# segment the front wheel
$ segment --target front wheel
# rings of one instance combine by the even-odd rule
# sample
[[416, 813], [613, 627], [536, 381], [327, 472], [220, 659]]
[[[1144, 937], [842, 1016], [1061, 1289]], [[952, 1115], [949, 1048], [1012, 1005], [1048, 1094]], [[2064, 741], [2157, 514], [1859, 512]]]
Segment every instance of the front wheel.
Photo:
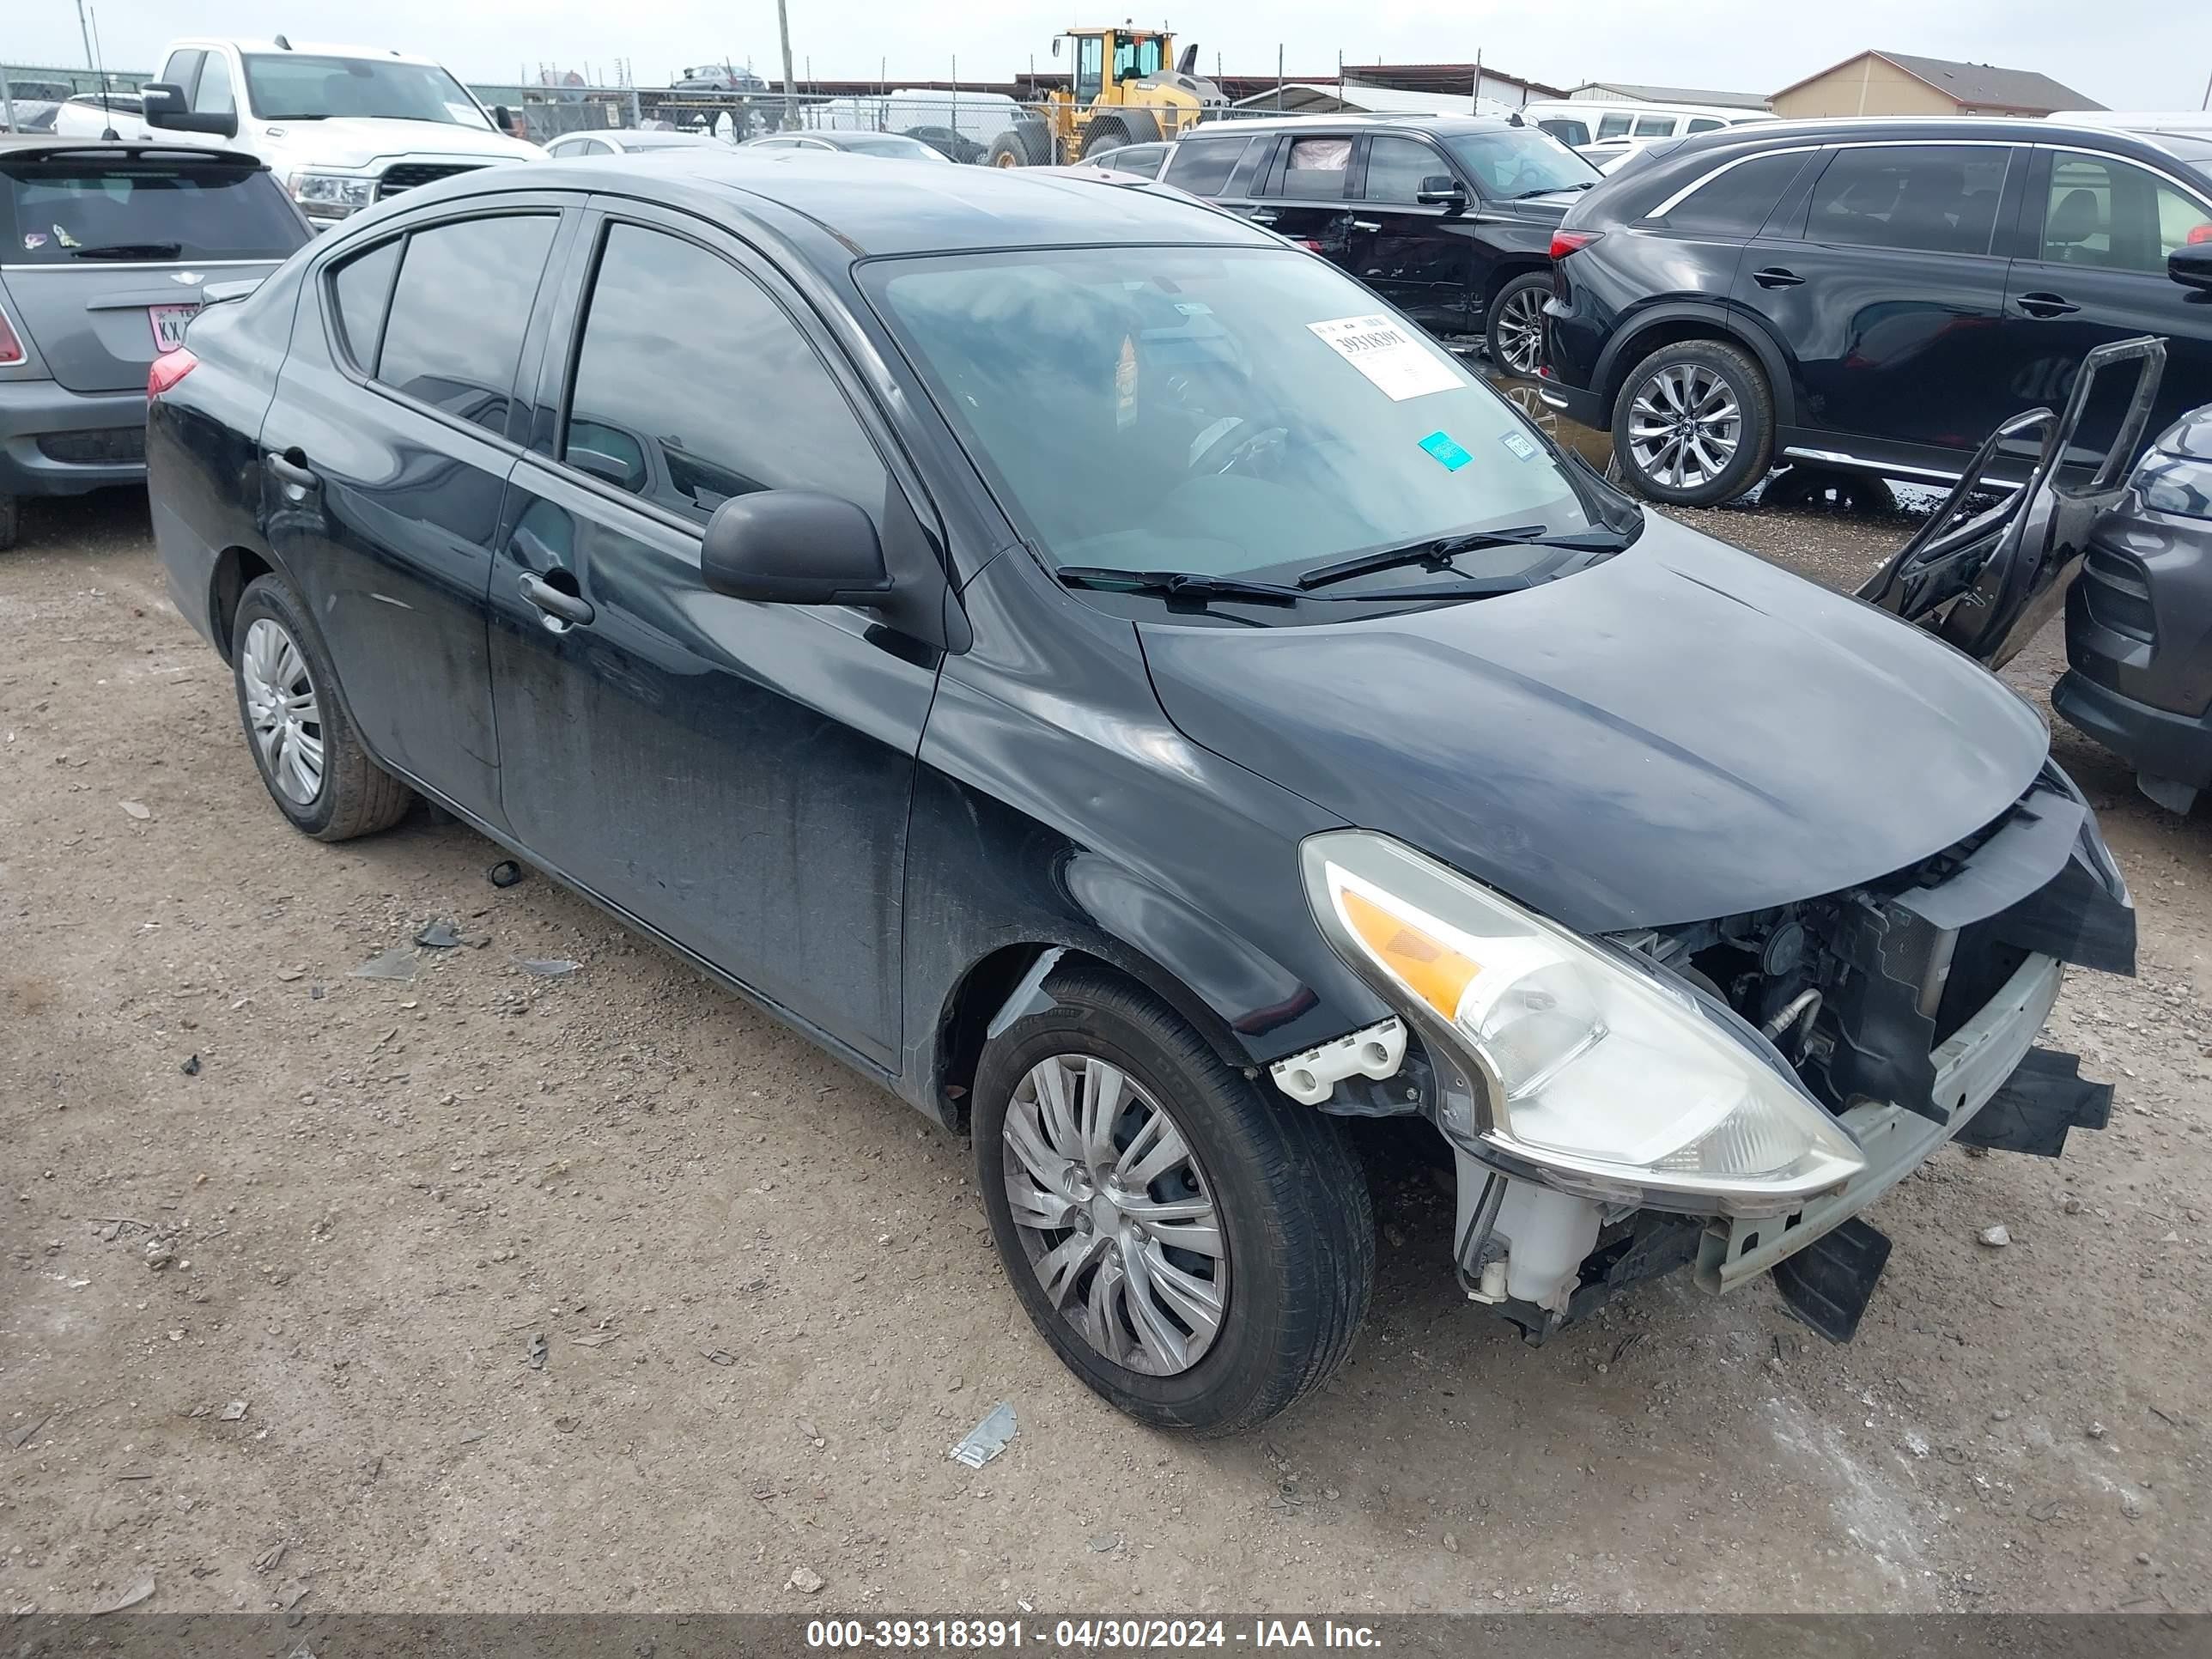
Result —
[[1373, 1214], [1363, 1172], [1330, 1120], [1305, 1108], [1267, 1099], [1172, 1012], [1143, 992], [1107, 975], [1068, 970], [1048, 982], [1054, 1007], [1018, 1019], [985, 1049], [975, 1083], [972, 1125], [979, 1185], [1001, 1259], [1033, 1323], [1071, 1370], [1109, 1402], [1151, 1426], [1211, 1436], [1237, 1432], [1263, 1422], [1331, 1376], [1347, 1358], [1370, 1297], [1374, 1273]]
[[1501, 374], [1523, 380], [1534, 378], [1542, 364], [1544, 344], [1544, 307], [1553, 292], [1549, 272], [1529, 272], [1506, 282], [1490, 306], [1486, 324], [1486, 343], [1492, 363]]
[[1703, 507], [1734, 500], [1765, 476], [1771, 458], [1775, 428], [1772, 397], [1762, 369], [1746, 352], [1730, 344], [1711, 339], [1689, 339], [1662, 347], [1636, 365], [1626, 380], [1615, 403], [1612, 434], [1624, 480], [1640, 495], [1666, 504]]
[[388, 828], [404, 816], [413, 799], [412, 791], [370, 760], [338, 699], [334, 671], [296, 596], [277, 577], [266, 574], [248, 585], [234, 621], [232, 660], [241, 720], [258, 770], [272, 799], [295, 828], [320, 840], [336, 842]]

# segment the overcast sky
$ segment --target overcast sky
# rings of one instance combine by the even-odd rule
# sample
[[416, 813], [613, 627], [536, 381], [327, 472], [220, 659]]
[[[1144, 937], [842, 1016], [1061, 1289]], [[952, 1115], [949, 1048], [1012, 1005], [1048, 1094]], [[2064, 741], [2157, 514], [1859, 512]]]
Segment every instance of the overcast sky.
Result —
[[[1198, 41], [1207, 72], [1272, 73], [1280, 42], [1291, 75], [1332, 72], [1340, 51], [1349, 63], [1469, 61], [1480, 48], [1486, 65], [1559, 86], [1599, 78], [1770, 92], [1869, 47], [2041, 70], [2112, 108], [2197, 109], [2212, 72], [2212, 3], [2191, 0], [1860, 0], [1815, 6], [1796, 0], [1456, 0], [1449, 4], [1373, 0], [1355, 7], [1316, 0], [1175, 0], [1165, 15], [1183, 42]], [[164, 42], [186, 27], [210, 33], [361, 41], [365, 15], [378, 19], [366, 42], [438, 57], [469, 81], [504, 82], [544, 65], [592, 70], [605, 80], [617, 57], [629, 57], [639, 83], [661, 82], [678, 66], [727, 58], [773, 76], [779, 50], [773, 0], [97, 0], [92, 7], [108, 64], [150, 70]], [[1115, 21], [1128, 7], [1050, 0], [974, 0], [956, 8], [897, 0], [791, 0], [793, 58], [803, 75], [872, 78], [885, 58], [892, 82], [948, 78], [956, 53], [962, 79], [1005, 80], [1035, 59], [1046, 65], [1054, 29]], [[84, 63], [75, 0], [0, 0], [0, 61], [76, 65]]]

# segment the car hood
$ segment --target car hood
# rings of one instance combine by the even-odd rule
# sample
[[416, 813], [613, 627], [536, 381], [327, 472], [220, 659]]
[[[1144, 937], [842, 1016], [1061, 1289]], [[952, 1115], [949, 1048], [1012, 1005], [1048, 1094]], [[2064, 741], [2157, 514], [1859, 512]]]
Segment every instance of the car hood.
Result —
[[288, 167], [363, 167], [398, 156], [436, 156], [489, 163], [544, 158], [538, 147], [493, 131], [434, 122], [357, 118], [339, 118], [310, 121], [280, 122], [267, 131], [271, 140], [281, 150], [283, 162], [270, 161], [280, 174]]
[[1631, 549], [1596, 567], [1527, 592], [1380, 618], [1244, 630], [1174, 624], [1140, 624], [1142, 648], [1166, 714], [1187, 737], [1360, 825], [1395, 836], [1568, 926], [1589, 933], [1719, 918], [1836, 890], [1901, 869], [1990, 823], [2021, 796], [2045, 763], [2048, 734], [2038, 715], [1976, 663], [1909, 625], [1653, 515]]

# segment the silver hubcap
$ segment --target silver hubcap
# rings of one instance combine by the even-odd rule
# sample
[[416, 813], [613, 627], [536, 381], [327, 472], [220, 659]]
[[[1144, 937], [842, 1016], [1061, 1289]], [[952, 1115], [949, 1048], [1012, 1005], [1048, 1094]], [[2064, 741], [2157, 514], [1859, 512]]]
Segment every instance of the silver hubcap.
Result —
[[1498, 330], [1498, 343], [1504, 361], [1501, 366], [1514, 374], [1525, 376], [1534, 374], [1540, 362], [1543, 340], [1542, 318], [1545, 294], [1540, 289], [1528, 288], [1511, 297], [1502, 310]]
[[1229, 1293], [1229, 1261], [1218, 1214], [1203, 1170], [1169, 1113], [1127, 1074], [1097, 1057], [1069, 1054], [1042, 1060], [1025, 1075], [1009, 1105], [1002, 1127], [1006, 1192], [1016, 1228], [1029, 1261], [1053, 1305], [1094, 1350], [1125, 1369], [1160, 1376], [1179, 1373], [1198, 1363], [1218, 1334]]
[[280, 623], [258, 617], [249, 626], [240, 666], [245, 689], [246, 714], [267, 775], [288, 799], [304, 805], [316, 800], [324, 783], [325, 747], [317, 695], [303, 653]]
[[1676, 488], [1692, 488], [1709, 483], [1724, 471], [1735, 458], [1742, 437], [1742, 418], [1735, 392], [1713, 369], [1697, 364], [1676, 364], [1662, 368], [1641, 386], [1632, 405], [1629, 425], [1630, 454], [1638, 469], [1652, 482]]

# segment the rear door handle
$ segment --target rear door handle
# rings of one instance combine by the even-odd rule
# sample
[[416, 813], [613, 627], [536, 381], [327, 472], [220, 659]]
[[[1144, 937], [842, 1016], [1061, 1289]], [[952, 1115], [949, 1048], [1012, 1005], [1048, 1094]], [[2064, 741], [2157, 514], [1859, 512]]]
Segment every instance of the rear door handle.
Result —
[[549, 618], [549, 623], [564, 626], [589, 624], [596, 615], [592, 605], [579, 597], [564, 592], [534, 574], [525, 574], [520, 577], [519, 586], [524, 599]]
[[2018, 303], [2020, 309], [2032, 318], [2052, 318], [2076, 313], [2081, 307], [2058, 295], [2046, 292], [2031, 292], [2021, 295]]
[[1274, 210], [1261, 210], [1253, 211], [1247, 216], [1251, 222], [1264, 225], [1272, 225], [1276, 222], [1278, 216]]
[[1768, 267], [1754, 272], [1753, 280], [1763, 288], [1775, 289], [1802, 285], [1805, 279], [1785, 268]]
[[1354, 218], [1350, 221], [1350, 228], [1355, 230], [1365, 232], [1379, 232], [1382, 228], [1380, 222]]
[[304, 453], [295, 447], [283, 453], [270, 453], [264, 462], [270, 473], [285, 484], [303, 490], [317, 489], [321, 482], [319, 475], [307, 465]]

